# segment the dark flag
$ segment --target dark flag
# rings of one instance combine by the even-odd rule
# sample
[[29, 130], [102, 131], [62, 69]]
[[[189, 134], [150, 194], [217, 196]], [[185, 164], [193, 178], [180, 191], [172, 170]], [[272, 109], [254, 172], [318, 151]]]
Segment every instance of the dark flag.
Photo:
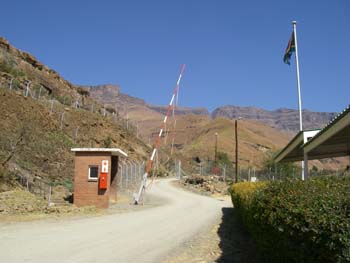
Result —
[[295, 44], [294, 31], [293, 31], [289, 41], [288, 44], [287, 48], [286, 48], [283, 60], [286, 64], [290, 65], [290, 59], [291, 57], [293, 52], [295, 52]]

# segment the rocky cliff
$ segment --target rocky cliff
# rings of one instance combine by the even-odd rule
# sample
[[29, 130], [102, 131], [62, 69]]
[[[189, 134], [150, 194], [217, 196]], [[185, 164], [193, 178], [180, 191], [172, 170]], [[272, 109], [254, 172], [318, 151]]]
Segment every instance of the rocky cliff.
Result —
[[[182, 107], [178, 107], [176, 110], [177, 114], [182, 115], [186, 115], [190, 114], [197, 115], [209, 115], [209, 113], [207, 109], [205, 108], [198, 108]], [[167, 108], [169, 107], [165, 106], [149, 105], [150, 108], [160, 113], [165, 114], [167, 110]]]
[[[115, 85], [105, 84], [107, 85], [87, 86], [79, 86], [86, 90], [90, 93], [91, 97], [95, 99], [101, 103], [117, 109], [121, 113], [122, 113], [131, 109], [137, 109], [143, 111], [147, 108], [147, 112], [152, 111], [162, 114], [166, 113], [168, 106], [164, 106], [147, 104], [144, 100], [122, 93], [119, 85]], [[176, 114], [181, 115], [186, 115], [190, 114], [199, 115], [204, 115], [208, 116], [209, 114], [208, 109], [202, 108], [178, 107], [176, 110]]]
[[[212, 114], [212, 118], [223, 117], [233, 119], [238, 119], [240, 118], [250, 120], [256, 120], [264, 123], [272, 127], [285, 131], [294, 132], [299, 130], [299, 114], [297, 110], [281, 108], [274, 111], [270, 111], [254, 107], [241, 107], [230, 105], [220, 107], [214, 110]], [[336, 116], [336, 113], [318, 112], [314, 112], [306, 110], [303, 111], [303, 119], [304, 129], [322, 128], [326, 124], [332, 119]]]
[[54, 70], [45, 65], [39, 61], [32, 55], [24, 51], [22, 51], [14, 47], [4, 38], [0, 37], [0, 85], [4, 85], [6, 86], [11, 84], [14, 88], [21, 89], [25, 89], [27, 84], [30, 83], [30, 90], [31, 96], [38, 96], [40, 89], [40, 95], [45, 96], [52, 96], [59, 100], [63, 100], [71, 102], [78, 100], [83, 101], [82, 97], [88, 95], [74, 85], [63, 78]]

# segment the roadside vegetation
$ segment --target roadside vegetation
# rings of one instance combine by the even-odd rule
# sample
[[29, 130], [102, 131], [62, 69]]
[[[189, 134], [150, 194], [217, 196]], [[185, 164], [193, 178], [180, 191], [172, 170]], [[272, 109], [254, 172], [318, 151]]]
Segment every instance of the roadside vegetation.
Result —
[[264, 259], [268, 262], [350, 262], [350, 177], [321, 177], [305, 181], [297, 180], [252, 183], [246, 182], [235, 184], [230, 189], [233, 204], [256, 243]]

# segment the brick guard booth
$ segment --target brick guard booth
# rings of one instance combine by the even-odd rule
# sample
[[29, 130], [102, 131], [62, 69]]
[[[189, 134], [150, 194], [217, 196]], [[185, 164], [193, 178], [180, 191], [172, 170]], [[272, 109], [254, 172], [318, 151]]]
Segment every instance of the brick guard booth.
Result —
[[116, 148], [72, 148], [71, 151], [75, 153], [74, 185], [74, 204], [79, 207], [93, 205], [99, 208], [108, 208], [110, 202], [115, 202], [117, 198], [117, 178], [119, 158], [123, 158], [127, 157], [127, 154], [121, 150]]

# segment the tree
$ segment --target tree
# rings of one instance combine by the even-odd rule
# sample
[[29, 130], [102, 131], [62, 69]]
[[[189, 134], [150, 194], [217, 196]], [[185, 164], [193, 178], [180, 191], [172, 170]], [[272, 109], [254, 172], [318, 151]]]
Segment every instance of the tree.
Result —
[[224, 166], [224, 165], [228, 166], [232, 164], [232, 163], [229, 158], [227, 153], [225, 152], [218, 152], [218, 163], [220, 166]]
[[281, 179], [291, 178], [295, 177], [300, 174], [301, 170], [302, 169], [295, 164], [296, 163], [287, 162], [281, 163], [277, 163], [274, 161], [274, 157], [278, 153], [274, 152], [268, 152], [263, 162], [263, 170], [268, 173], [274, 173]]

